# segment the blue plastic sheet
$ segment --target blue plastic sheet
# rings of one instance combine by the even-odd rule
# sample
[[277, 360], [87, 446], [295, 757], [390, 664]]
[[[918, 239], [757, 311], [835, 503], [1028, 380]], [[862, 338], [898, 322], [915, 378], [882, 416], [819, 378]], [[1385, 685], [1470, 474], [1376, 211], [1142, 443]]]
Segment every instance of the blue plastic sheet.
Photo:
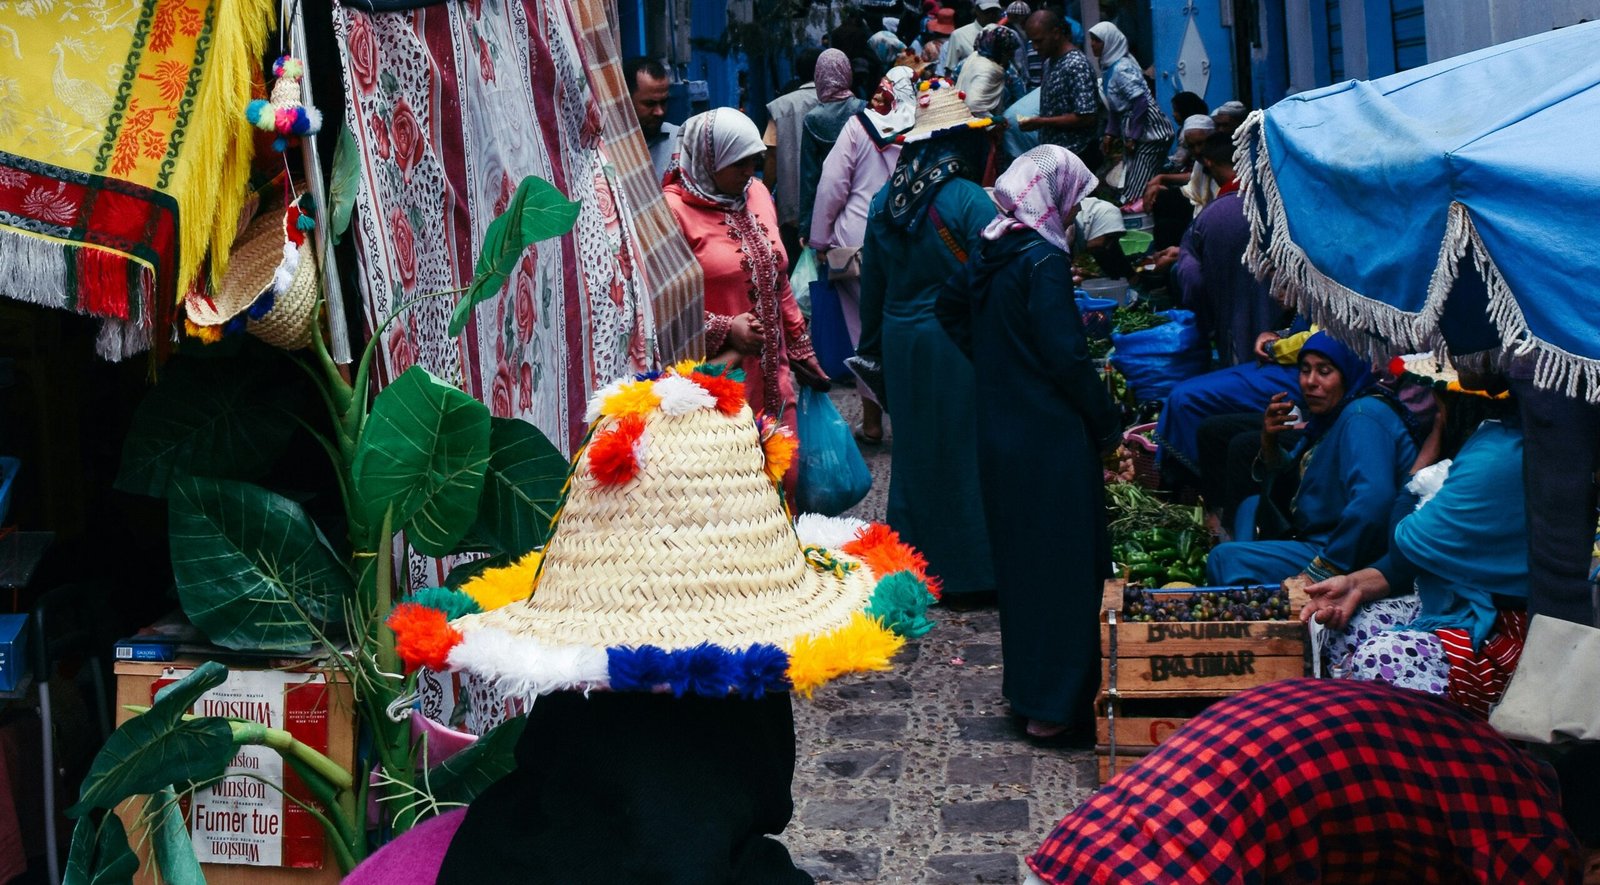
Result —
[[1209, 355], [1192, 311], [1168, 310], [1159, 313], [1169, 318], [1169, 322], [1153, 328], [1126, 334], [1113, 333], [1111, 337], [1113, 347], [1110, 362], [1126, 379], [1135, 397], [1142, 402], [1164, 399], [1175, 385], [1205, 372], [1209, 364]]

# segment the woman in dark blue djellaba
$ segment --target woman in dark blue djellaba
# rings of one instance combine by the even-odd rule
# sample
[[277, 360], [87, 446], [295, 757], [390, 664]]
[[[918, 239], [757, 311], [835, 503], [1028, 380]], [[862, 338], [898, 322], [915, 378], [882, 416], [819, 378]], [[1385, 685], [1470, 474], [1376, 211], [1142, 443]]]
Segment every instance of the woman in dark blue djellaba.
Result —
[[1070, 243], [1078, 202], [1096, 186], [1096, 179], [1076, 156], [1060, 146], [1046, 145], [1027, 151], [997, 180], [994, 196], [1001, 213], [985, 228], [980, 253], [943, 288], [938, 304], [939, 319], [974, 364], [977, 385], [979, 468], [985, 516], [989, 523], [1001, 621], [1005, 695], [1014, 713], [1027, 719], [1029, 737], [1079, 742], [1092, 736], [1092, 703], [1099, 684], [1098, 608], [1110, 563], [1100, 455], [1114, 448], [1120, 427], [1116, 408], [1092, 364], [1073, 294]]
[[1302, 439], [1294, 449], [1286, 453], [1277, 441], [1278, 434], [1295, 424], [1288, 392], [1276, 393], [1264, 416], [1258, 476], [1270, 481], [1261, 506], [1265, 510], [1281, 497], [1272, 493], [1281, 479], [1300, 479], [1278, 538], [1224, 543], [1215, 548], [1206, 562], [1208, 583], [1221, 585], [1276, 583], [1292, 578], [1320, 581], [1370, 566], [1386, 553], [1396, 499], [1419, 452], [1403, 416], [1404, 407], [1378, 387], [1370, 364], [1324, 330], [1312, 335], [1300, 350], [1299, 385], [1308, 416]]

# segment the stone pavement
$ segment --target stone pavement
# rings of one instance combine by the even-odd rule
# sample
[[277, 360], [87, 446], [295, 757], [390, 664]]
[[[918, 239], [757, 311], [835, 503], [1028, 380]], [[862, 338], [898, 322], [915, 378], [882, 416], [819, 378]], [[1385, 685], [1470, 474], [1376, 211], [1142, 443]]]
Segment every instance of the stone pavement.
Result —
[[[1016, 883], [1026, 873], [1021, 858], [1033, 850], [1061, 817], [1094, 790], [1095, 766], [1092, 752], [1035, 748], [1021, 738], [1002, 698], [998, 614], [991, 608], [959, 613], [936, 607], [932, 614], [939, 626], [901, 651], [894, 671], [843, 678], [818, 691], [812, 700], [795, 699], [798, 761], [794, 787], [796, 818], [781, 837], [801, 865], [823, 882], [908, 883]], [[875, 488], [851, 514], [869, 520], [883, 520], [891, 440], [867, 453]], [[847, 420], [858, 421], [859, 409], [852, 390], [835, 390], [834, 400]]]

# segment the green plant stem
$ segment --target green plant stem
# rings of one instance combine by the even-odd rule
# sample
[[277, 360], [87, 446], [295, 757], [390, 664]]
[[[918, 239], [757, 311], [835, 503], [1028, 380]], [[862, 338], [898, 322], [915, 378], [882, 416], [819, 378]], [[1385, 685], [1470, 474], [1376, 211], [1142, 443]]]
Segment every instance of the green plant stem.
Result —
[[[332, 834], [338, 832], [335, 824], [313, 806], [283, 790], [281, 786], [273, 783], [262, 776], [247, 772], [239, 772], [232, 776], [244, 776], [258, 781], [278, 791], [287, 800], [304, 810], [320, 823], [325, 832]], [[349, 847], [340, 839], [336, 838], [329, 841], [335, 853], [335, 859], [343, 873], [347, 873], [353, 869], [357, 862]]]
[[[323, 370], [327, 385], [335, 400], [336, 411], [341, 413], [348, 410], [358, 391], [350, 383], [346, 382], [338, 366], [331, 357], [319, 331], [312, 335], [313, 350]], [[325, 299], [319, 299], [319, 307], [325, 306]]]
[[326, 808], [328, 817], [336, 829], [328, 835], [344, 843], [353, 857], [363, 856], [364, 840], [353, 823], [341, 810], [338, 801], [338, 794], [344, 791], [336, 789], [312, 768], [296, 757], [286, 755], [285, 760], [300, 776], [314, 796]]
[[454, 289], [418, 296], [403, 303], [374, 331], [366, 345], [358, 362], [352, 386], [360, 394], [352, 403], [353, 407], [346, 413], [345, 428], [352, 441], [358, 438], [365, 421], [369, 405], [366, 394], [370, 381], [371, 364], [382, 336], [389, 326], [411, 307], [427, 299], [466, 292], [469, 287], [459, 287]]

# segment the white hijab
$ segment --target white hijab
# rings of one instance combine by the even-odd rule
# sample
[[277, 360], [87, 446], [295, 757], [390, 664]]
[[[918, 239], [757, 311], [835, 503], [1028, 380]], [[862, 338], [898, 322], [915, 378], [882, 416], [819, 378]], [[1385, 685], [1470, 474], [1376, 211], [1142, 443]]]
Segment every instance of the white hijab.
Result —
[[766, 146], [757, 127], [746, 115], [734, 108], [717, 108], [688, 118], [679, 132], [680, 146], [671, 174], [675, 172], [685, 188], [698, 198], [729, 209], [742, 209], [745, 203], [745, 194], [727, 195], [718, 191], [713, 178], [716, 173], [745, 159], [765, 152]]
[[880, 112], [874, 109], [872, 101], [863, 112], [864, 118], [879, 143], [909, 130], [915, 125], [918, 104], [912, 68], [897, 66], [889, 69], [880, 82], [874, 102], [887, 95], [892, 104], [888, 112]]

